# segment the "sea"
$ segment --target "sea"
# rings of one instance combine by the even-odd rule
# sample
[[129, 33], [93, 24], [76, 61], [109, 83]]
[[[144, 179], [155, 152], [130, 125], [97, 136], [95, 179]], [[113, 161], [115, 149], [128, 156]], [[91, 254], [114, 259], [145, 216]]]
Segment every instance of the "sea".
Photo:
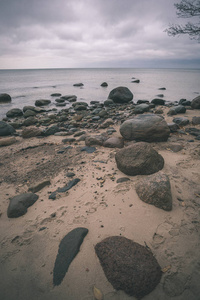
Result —
[[[83, 101], [89, 103], [93, 100], [103, 102], [107, 99], [111, 90], [119, 86], [124, 86], [130, 89], [134, 96], [133, 100], [135, 103], [139, 100], [151, 100], [155, 98], [160, 94], [164, 95], [163, 99], [170, 102], [175, 102], [182, 99], [192, 100], [200, 94], [200, 69], [150, 69], [128, 68], [101, 68], [77, 69], [64, 68], [62, 69], [34, 69], [0, 70], [0, 93], [6, 93], [10, 95], [12, 99], [12, 103], [0, 103], [0, 121], [6, 116], [6, 112], [13, 108], [22, 108], [27, 105], [34, 105], [36, 100], [41, 99], [49, 99], [51, 102], [47, 109], [64, 109], [56, 107], [55, 97], [50, 96], [54, 93], [60, 93], [63, 95], [77, 95], [77, 101]], [[77, 83], [83, 83], [83, 87], [78, 87], [72, 86]], [[103, 82], [107, 82], [108, 86], [104, 87], [100, 86]], [[140, 83], [132, 83], [136, 79], [140, 79]], [[70, 103], [66, 105], [67, 109], [71, 104]], [[161, 88], [166, 88], [166, 90], [158, 90]]]

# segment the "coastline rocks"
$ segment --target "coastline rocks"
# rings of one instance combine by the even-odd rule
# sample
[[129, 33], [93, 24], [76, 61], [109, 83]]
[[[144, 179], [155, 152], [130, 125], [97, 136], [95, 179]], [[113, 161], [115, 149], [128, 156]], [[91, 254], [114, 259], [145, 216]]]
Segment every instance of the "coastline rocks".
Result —
[[15, 129], [10, 125], [3, 121], [0, 121], [0, 136], [7, 136], [12, 134], [15, 133]]
[[165, 100], [157, 98], [154, 99], [150, 102], [154, 104], [157, 105], [165, 105]]
[[41, 99], [40, 100], [36, 100], [35, 102], [35, 106], [43, 106], [47, 105], [51, 103], [51, 100]]
[[85, 85], [82, 83], [76, 83], [72, 85], [76, 87], [81, 87]]
[[178, 118], [174, 118], [173, 121], [175, 123], [179, 125], [180, 126], [185, 126], [189, 124], [189, 119], [184, 117], [176, 117]]
[[55, 262], [53, 272], [53, 285], [56, 286], [60, 285], [65, 276], [66, 273], [71, 263], [78, 253], [80, 249], [80, 247], [84, 239], [88, 232], [87, 228], [78, 227], [69, 232], [61, 241], [59, 245], [58, 253]]
[[11, 102], [12, 100], [10, 95], [6, 93], [2, 93], [1, 95], [0, 93], [0, 103]]
[[107, 119], [98, 127], [104, 129], [109, 127], [110, 125], [114, 125], [114, 121], [110, 118]]
[[163, 168], [164, 164], [164, 160], [162, 156], [147, 143], [143, 142], [139, 142], [139, 143], [134, 144], [124, 148], [120, 150], [116, 153], [115, 158], [117, 165], [118, 169], [122, 172], [127, 175], [135, 176], [136, 175], [149, 175], [159, 171]]
[[192, 119], [192, 123], [193, 125], [197, 125], [200, 124], [200, 117], [194, 116]]
[[114, 101], [112, 99], [108, 99], [104, 101], [104, 106], [113, 106], [114, 105]]
[[91, 146], [98, 145], [102, 146], [105, 141], [108, 138], [102, 135], [96, 135], [94, 136], [86, 136], [85, 141], [85, 145], [89, 147]]
[[10, 110], [6, 113], [6, 115], [9, 119], [10, 118], [18, 117], [23, 115], [23, 111], [21, 109], [17, 108], [14, 108]]
[[45, 187], [50, 185], [51, 184], [50, 180], [47, 180], [43, 181], [34, 185], [30, 186], [28, 190], [30, 192], [35, 193], [39, 191]]
[[159, 208], [167, 211], [171, 211], [172, 209], [172, 198], [170, 182], [168, 176], [161, 172], [155, 174], [147, 176], [144, 178], [140, 178], [139, 180], [136, 184], [136, 191], [140, 199], [144, 202], [155, 206]]
[[107, 87], [108, 86], [107, 82], [104, 82], [100, 85], [103, 87]]
[[168, 137], [169, 137], [170, 131], [168, 126], [165, 120], [161, 117], [157, 115], [151, 114], [146, 114], [144, 115], [140, 115], [126, 121], [120, 126], [120, 132], [124, 139], [129, 140], [133, 140], [151, 142], [156, 142], [167, 141]]
[[124, 146], [124, 140], [120, 137], [110, 137], [112, 138], [108, 138], [103, 144], [104, 147], [113, 148], [123, 148]]
[[76, 102], [77, 100], [77, 96], [75, 95], [65, 95], [60, 98], [66, 100], [69, 102]]
[[7, 216], [10, 218], [15, 218], [19, 217], [23, 215], [27, 212], [28, 207], [32, 206], [36, 201], [37, 201], [38, 197], [36, 194], [32, 193], [23, 193], [25, 194], [18, 195], [14, 197], [10, 200], [9, 206], [7, 212]]
[[185, 113], [186, 111], [186, 110], [185, 106], [181, 105], [177, 105], [179, 106], [175, 106], [174, 109], [177, 114]]
[[24, 121], [22, 125], [24, 126], [28, 126], [26, 127], [31, 126], [35, 124], [39, 122], [38, 121], [37, 118], [36, 118], [32, 116], [30, 117], [29, 117], [26, 119]]
[[37, 115], [37, 113], [41, 113], [46, 111], [44, 108], [32, 106], [24, 106], [23, 109], [24, 114], [27, 110], [30, 110], [36, 113]]
[[118, 87], [112, 90], [109, 94], [108, 99], [112, 99], [115, 103], [126, 103], [130, 102], [133, 98], [133, 95], [131, 91], [126, 87], [125, 87], [119, 86], [121, 87]]
[[137, 105], [134, 109], [134, 114], [143, 114], [144, 112], [148, 112], [150, 109], [149, 105], [144, 103], [142, 104]]
[[36, 137], [42, 135], [42, 133], [43, 133], [41, 129], [33, 126], [32, 127], [24, 128], [22, 131], [22, 136], [23, 138], [27, 138]]
[[200, 96], [197, 96], [197, 97], [193, 99], [191, 103], [191, 107], [194, 109], [200, 109]]
[[28, 109], [24, 112], [24, 116], [23, 114], [24, 118], [32, 117], [36, 115], [36, 112], [32, 110]]
[[122, 290], [129, 295], [140, 299], [146, 295], [153, 291], [160, 281], [162, 274], [161, 269], [157, 261], [153, 255], [151, 251], [148, 250], [143, 246], [131, 240], [121, 236], [111, 236], [98, 243], [95, 247], [95, 251], [99, 259], [101, 265], [106, 276], [108, 280], [116, 290]]
[[8, 146], [13, 144], [17, 142], [16, 138], [14, 137], [10, 137], [6, 138], [1, 138], [0, 141], [0, 147], [4, 146]]
[[60, 131], [59, 127], [56, 125], [52, 125], [52, 126], [48, 128], [45, 130], [44, 129], [43, 135], [46, 136], [54, 135], [56, 133]]

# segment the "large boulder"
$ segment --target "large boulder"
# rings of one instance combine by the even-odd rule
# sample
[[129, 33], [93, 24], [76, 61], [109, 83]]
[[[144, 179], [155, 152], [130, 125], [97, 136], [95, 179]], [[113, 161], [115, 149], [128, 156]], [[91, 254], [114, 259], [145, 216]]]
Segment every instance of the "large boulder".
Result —
[[172, 209], [172, 199], [171, 188], [169, 179], [167, 175], [161, 172], [147, 176], [144, 178], [140, 178], [139, 180], [136, 184], [136, 191], [140, 199], [146, 203], [151, 204], [155, 206], [164, 210], [169, 211]]
[[9, 119], [10, 118], [18, 117], [23, 115], [23, 111], [21, 109], [17, 108], [14, 108], [10, 110], [6, 113], [6, 115]]
[[126, 103], [130, 102], [133, 98], [133, 95], [131, 91], [126, 87], [123, 87], [121, 86], [116, 88], [111, 91], [108, 97], [108, 99], [112, 99], [115, 103]]
[[120, 150], [116, 153], [115, 158], [117, 165], [118, 169], [127, 175], [135, 176], [136, 175], [149, 175], [154, 173], [157, 172], [163, 168], [164, 164], [164, 160], [162, 156], [147, 143], [143, 142], [139, 142], [139, 143], [134, 144], [124, 148]]
[[15, 131], [15, 129], [10, 125], [3, 121], [0, 121], [0, 136], [7, 136], [13, 134]]
[[193, 99], [191, 103], [191, 107], [194, 109], [200, 109], [200, 96], [197, 96], [197, 97]]
[[128, 295], [133, 296], [139, 299], [143, 298], [146, 295], [153, 291], [160, 281], [162, 274], [161, 269], [156, 259], [152, 253], [145, 247], [131, 240], [121, 236], [111, 236], [98, 243], [95, 247], [95, 251], [99, 259], [104, 272], [108, 280], [116, 290], [122, 290], [128, 294]]
[[40, 100], [36, 100], [35, 102], [35, 106], [43, 106], [47, 105], [51, 103], [51, 100], [41, 99]]
[[25, 193], [16, 196], [11, 199], [9, 205], [7, 212], [7, 216], [10, 218], [15, 218], [19, 217], [23, 215], [27, 212], [28, 207], [32, 206], [36, 201], [37, 201], [38, 197], [36, 194], [32, 193]]
[[5, 93], [1, 93], [3, 94], [0, 94], [0, 103], [11, 102], [11, 100], [12, 100], [10, 95]]
[[121, 125], [120, 130], [121, 135], [127, 140], [133, 140], [151, 142], [156, 142], [167, 141], [168, 138], [170, 134], [170, 131], [168, 126], [165, 120], [160, 116], [152, 114], [146, 114], [144, 115], [139, 115], [133, 118], [126, 121]]

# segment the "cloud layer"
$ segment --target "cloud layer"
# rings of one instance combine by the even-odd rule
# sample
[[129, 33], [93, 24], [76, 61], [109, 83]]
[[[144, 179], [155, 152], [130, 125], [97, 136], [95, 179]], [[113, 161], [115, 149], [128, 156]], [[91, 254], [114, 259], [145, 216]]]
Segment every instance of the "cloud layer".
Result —
[[171, 38], [164, 31], [170, 23], [178, 23], [174, 6], [174, 0], [143, 0], [139, 1], [133, 0], [38, 0], [31, 1], [25, 0], [7, 0], [0, 2], [0, 68], [38, 68], [103, 67], [125, 67], [172, 66], [176, 63], [182, 66], [186, 63], [192, 66], [200, 67], [200, 45], [196, 41], [192, 41], [186, 36]]

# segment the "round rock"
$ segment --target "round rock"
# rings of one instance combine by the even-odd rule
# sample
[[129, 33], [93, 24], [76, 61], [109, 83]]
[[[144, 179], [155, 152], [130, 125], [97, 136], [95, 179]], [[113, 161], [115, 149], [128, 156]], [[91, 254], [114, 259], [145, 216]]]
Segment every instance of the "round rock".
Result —
[[116, 88], [111, 91], [108, 97], [108, 99], [112, 99], [115, 103], [126, 103], [130, 102], [133, 98], [133, 95], [131, 91], [126, 87], [123, 87], [121, 86]]
[[162, 274], [161, 269], [156, 259], [153, 255], [151, 251], [148, 250], [143, 246], [131, 240], [121, 236], [112, 236], [105, 239], [99, 243], [95, 247], [95, 251], [99, 259], [104, 272], [108, 280], [116, 290], [122, 290], [131, 296], [135, 296], [136, 298], [140, 299], [146, 295], [153, 291], [160, 281]]
[[197, 97], [193, 99], [191, 103], [191, 107], [194, 109], [200, 109], [200, 96], [197, 96]]
[[12, 134], [15, 132], [15, 128], [14, 130], [13, 126], [10, 125], [3, 121], [0, 121], [0, 136], [7, 136]]
[[157, 172], [163, 168], [164, 164], [164, 160], [162, 156], [147, 143], [143, 142], [139, 142], [139, 143], [134, 144], [120, 150], [116, 153], [115, 158], [117, 165], [118, 169], [124, 173], [124, 174], [133, 176], [138, 175], [149, 175]]
[[147, 114], [143, 115], [139, 115], [135, 117], [132, 119], [126, 121], [121, 125], [120, 130], [121, 135], [127, 140], [133, 140], [151, 142], [156, 142], [167, 141], [168, 138], [170, 134], [170, 131], [168, 126], [165, 120], [160, 116], [152, 114]]
[[11, 100], [12, 100], [10, 95], [6, 93], [2, 93], [1, 95], [0, 93], [0, 103], [11, 102]]
[[16, 117], [21, 116], [23, 115], [23, 111], [21, 109], [17, 108], [14, 108], [10, 110], [6, 113], [6, 115], [8, 118], [12, 118]]

